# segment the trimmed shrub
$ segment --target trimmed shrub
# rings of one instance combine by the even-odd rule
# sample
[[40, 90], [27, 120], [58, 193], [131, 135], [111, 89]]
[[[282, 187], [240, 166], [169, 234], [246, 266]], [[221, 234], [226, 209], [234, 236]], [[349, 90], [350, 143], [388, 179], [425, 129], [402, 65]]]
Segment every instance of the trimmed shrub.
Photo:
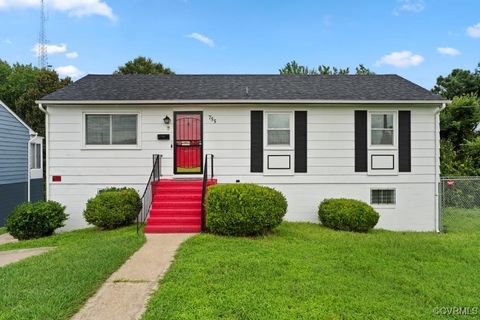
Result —
[[206, 199], [206, 224], [209, 231], [216, 234], [242, 236], [263, 234], [278, 226], [282, 221], [287, 209], [287, 202], [283, 194], [271, 188], [252, 184], [224, 184], [209, 187]]
[[340, 230], [360, 232], [366, 232], [373, 228], [377, 223], [379, 219], [379, 214], [369, 205], [359, 200], [347, 199], [326, 199], [320, 204], [318, 214], [322, 225], [333, 229]]
[[99, 191], [95, 197], [88, 200], [86, 207], [83, 213], [85, 220], [89, 223], [103, 229], [113, 229], [130, 224], [132, 223], [139, 213], [142, 206], [141, 200], [135, 189], [129, 188], [108, 188]]
[[24, 203], [19, 205], [15, 208], [7, 219], [6, 229], [14, 237], [20, 240], [36, 238], [52, 235], [56, 229], [64, 226], [64, 223], [68, 216], [65, 212], [65, 206], [53, 201], [40, 201], [36, 202]]

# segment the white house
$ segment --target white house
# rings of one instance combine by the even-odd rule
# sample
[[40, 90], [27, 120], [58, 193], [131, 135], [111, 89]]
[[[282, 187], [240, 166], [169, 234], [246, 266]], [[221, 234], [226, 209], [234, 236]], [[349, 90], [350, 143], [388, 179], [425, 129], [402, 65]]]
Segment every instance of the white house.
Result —
[[130, 186], [142, 193], [152, 169], [152, 155], [160, 154], [162, 179], [202, 178], [204, 154], [214, 154], [214, 173], [218, 183], [250, 182], [270, 186], [284, 193], [288, 202], [287, 220], [318, 222], [317, 213], [319, 203], [326, 198], [355, 198], [369, 203], [380, 213], [379, 228], [398, 230], [438, 231], [437, 189], [439, 176], [439, 112], [447, 101], [423, 88], [396, 75], [347, 75], [325, 76], [257, 75], [89, 75], [68, 86], [38, 100], [39, 107], [46, 112], [47, 174], [47, 198], [66, 204], [69, 215], [68, 229], [87, 226], [82, 215], [87, 199], [94, 196], [98, 190], [110, 186]]

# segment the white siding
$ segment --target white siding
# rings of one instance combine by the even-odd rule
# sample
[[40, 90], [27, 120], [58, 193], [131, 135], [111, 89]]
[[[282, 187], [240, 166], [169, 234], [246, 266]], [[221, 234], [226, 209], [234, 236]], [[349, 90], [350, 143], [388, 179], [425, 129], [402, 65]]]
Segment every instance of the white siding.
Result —
[[[187, 111], [202, 110], [204, 114], [204, 153], [215, 154], [215, 174], [220, 183], [240, 181], [258, 183], [275, 187], [286, 195], [289, 205], [288, 220], [301, 221], [317, 221], [317, 208], [322, 199], [330, 197], [345, 197], [356, 198], [369, 202], [371, 187], [397, 188], [397, 204], [392, 208], [377, 208], [381, 215], [379, 227], [397, 230], [435, 230], [435, 131], [435, 107], [401, 106], [402, 110], [412, 110], [412, 172], [378, 176], [354, 172], [354, 109], [383, 110], [398, 110], [391, 106], [243, 106], [184, 106], [180, 107], [158, 106], [101, 106], [93, 107], [71, 106], [49, 106], [49, 190], [50, 198], [65, 204], [71, 216], [67, 228], [84, 226], [82, 212], [87, 199], [95, 195], [98, 189], [108, 186], [132, 186], [141, 192], [151, 170], [152, 154], [162, 154], [162, 174], [167, 177], [173, 175], [173, 160], [172, 141], [156, 140], [157, 133], [170, 133], [173, 140], [173, 124], [168, 129], [162, 120], [167, 115], [173, 120], [173, 111]], [[250, 173], [250, 110], [283, 110], [307, 110], [308, 140], [308, 173], [296, 173], [290, 176], [266, 176], [261, 173]], [[96, 150], [82, 149], [82, 113], [89, 110], [116, 111], [140, 111], [141, 148], [132, 150], [121, 149]], [[52, 175], [62, 175], [62, 183], [51, 183]], [[215, 119], [216, 123], [210, 120], [209, 115]]]

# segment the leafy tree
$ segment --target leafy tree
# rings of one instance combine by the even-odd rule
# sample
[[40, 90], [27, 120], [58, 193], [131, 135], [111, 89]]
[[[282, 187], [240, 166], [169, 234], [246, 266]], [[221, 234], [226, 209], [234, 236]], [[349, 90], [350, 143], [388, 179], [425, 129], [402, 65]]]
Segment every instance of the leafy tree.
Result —
[[477, 130], [480, 122], [480, 104], [478, 98], [474, 93], [452, 98], [452, 103], [440, 114], [441, 128], [441, 173], [444, 175], [480, 175], [480, 135]]
[[36, 106], [35, 101], [47, 94], [61, 88], [66, 85], [71, 83], [71, 78], [60, 79], [57, 73], [52, 70], [39, 69], [29, 64], [17, 64], [10, 65], [5, 61], [0, 60], [0, 99], [5, 103], [24, 121], [34, 130], [44, 136], [44, 115]]
[[356, 67], [356, 74], [359, 75], [372, 75], [376, 74], [362, 64], [358, 64], [360, 65]]
[[[316, 68], [311, 68], [299, 64], [294, 60], [290, 61], [285, 66], [279, 69], [279, 73], [285, 75], [291, 74], [298, 75], [339, 75], [350, 74], [350, 68], [340, 68], [323, 65], [320, 65]], [[356, 69], [356, 74], [360, 75], [364, 75], [375, 74], [367, 68], [361, 63]]]
[[456, 148], [459, 148], [464, 142], [473, 138], [477, 135], [476, 129], [480, 121], [480, 106], [478, 98], [474, 93], [452, 98], [452, 103], [447, 106], [440, 116], [441, 124], [441, 138], [451, 141]]
[[35, 76], [39, 69], [35, 68], [31, 64], [25, 65], [17, 63], [11, 66], [6, 61], [0, 61], [0, 99], [10, 107], [16, 113], [16, 108], [15, 101], [27, 90], [35, 85]]
[[46, 95], [64, 87], [72, 83], [72, 80], [68, 77], [61, 79], [55, 71], [42, 69], [37, 72], [35, 76], [35, 85], [24, 92], [15, 102], [16, 108], [16, 113], [35, 131], [41, 136], [45, 136], [45, 115], [36, 105], [35, 101]]
[[437, 78], [436, 84], [432, 90], [434, 92], [443, 96], [448, 99], [452, 99], [456, 96], [459, 96], [467, 94], [475, 94], [480, 97], [480, 62], [477, 67], [473, 72], [469, 70], [458, 69], [454, 69], [450, 74], [445, 77], [441, 76]]
[[175, 74], [171, 69], [165, 67], [160, 63], [154, 62], [152, 59], [141, 56], [129, 61], [122, 66], [118, 67], [114, 74]]
[[316, 74], [316, 70], [311, 70], [307, 67], [302, 65], [299, 65], [295, 60], [291, 60], [293, 61], [287, 63], [282, 69], [279, 69], [279, 73], [285, 75], [289, 74], [300, 75]]
[[464, 159], [467, 159], [467, 163], [471, 165], [472, 171], [469, 175], [480, 175], [480, 136], [478, 136], [470, 140], [465, 142], [462, 146], [462, 151]]
[[349, 74], [350, 72], [349, 68], [345, 68], [345, 69], [327, 66], [325, 65], [321, 65], [316, 69], [318, 70], [318, 74], [323, 75], [342, 75]]

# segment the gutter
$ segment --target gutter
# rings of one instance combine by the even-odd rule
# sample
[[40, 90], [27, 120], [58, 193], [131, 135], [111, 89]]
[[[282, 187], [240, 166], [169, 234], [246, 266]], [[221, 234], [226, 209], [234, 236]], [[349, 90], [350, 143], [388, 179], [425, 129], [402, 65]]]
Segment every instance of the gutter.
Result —
[[435, 194], [434, 198], [435, 204], [434, 202], [435, 208], [435, 219], [434, 224], [435, 232], [440, 232], [440, 216], [439, 193], [439, 178], [440, 172], [439, 168], [440, 162], [438, 149], [440, 141], [440, 120], [439, 116], [440, 112], [446, 108], [447, 105], [444, 101], [441, 106], [435, 111], [434, 116], [434, 144], [435, 178]]
[[46, 151], [46, 163], [45, 174], [46, 194], [46, 198], [47, 202], [50, 198], [49, 181], [49, 124], [49, 114], [47, 110], [43, 107], [42, 103], [37, 101], [38, 105], [38, 107], [44, 114], [45, 112], [45, 140], [44, 140]]
[[227, 100], [215, 99], [210, 100], [206, 99], [202, 100], [198, 100], [37, 100], [36, 103], [40, 105], [42, 104], [53, 105], [68, 105], [91, 104], [97, 105], [114, 104], [166, 104], [432, 104], [447, 103], [450, 101], [444, 100], [302, 100], [298, 99], [294, 100], [290, 99], [280, 100], [270, 99], [266, 100], [256, 99], [258, 100], [236, 99]]

